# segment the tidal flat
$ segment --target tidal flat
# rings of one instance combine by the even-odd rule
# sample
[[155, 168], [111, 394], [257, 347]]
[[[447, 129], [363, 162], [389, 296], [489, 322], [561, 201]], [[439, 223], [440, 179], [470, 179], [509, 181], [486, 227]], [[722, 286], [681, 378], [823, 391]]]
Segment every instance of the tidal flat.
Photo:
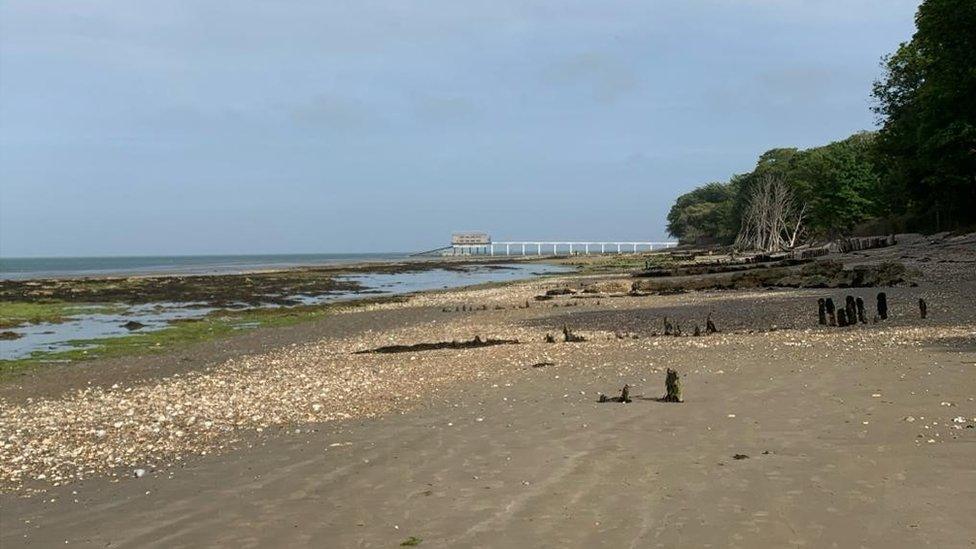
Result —
[[229, 335], [254, 328], [286, 325], [314, 319], [361, 299], [361, 305], [392, 300], [409, 293], [528, 278], [565, 271], [567, 267], [521, 262], [462, 260], [373, 263], [340, 267], [302, 268], [235, 274], [107, 277], [0, 281], [0, 319], [4, 336], [0, 378], [40, 364], [70, 362], [143, 353], [159, 354], [183, 345]]

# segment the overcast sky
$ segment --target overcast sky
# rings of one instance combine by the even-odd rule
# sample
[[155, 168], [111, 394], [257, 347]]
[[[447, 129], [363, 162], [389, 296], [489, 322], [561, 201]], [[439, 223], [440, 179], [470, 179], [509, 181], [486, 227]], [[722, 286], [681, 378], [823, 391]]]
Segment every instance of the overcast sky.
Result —
[[209, 0], [166, 1], [4, 0], [0, 3], [0, 256], [412, 251], [444, 244], [453, 230], [487, 230], [497, 239], [664, 239], [665, 217], [674, 197], [700, 184], [750, 170], [760, 152], [773, 147], [819, 145], [874, 126], [869, 94], [881, 57], [911, 37], [917, 0], [681, 0], [609, 1], [446, 0], [424, 1], [314, 0], [292, 1]]

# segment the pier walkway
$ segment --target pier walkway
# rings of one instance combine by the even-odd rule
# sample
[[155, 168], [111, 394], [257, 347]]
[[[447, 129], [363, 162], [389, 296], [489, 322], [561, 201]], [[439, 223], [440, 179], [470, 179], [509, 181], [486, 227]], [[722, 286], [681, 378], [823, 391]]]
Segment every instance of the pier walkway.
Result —
[[637, 241], [500, 241], [481, 244], [455, 244], [450, 247], [453, 255], [559, 255], [560, 253], [581, 254], [634, 253], [660, 250], [675, 247], [678, 243], [673, 241], [659, 242]]

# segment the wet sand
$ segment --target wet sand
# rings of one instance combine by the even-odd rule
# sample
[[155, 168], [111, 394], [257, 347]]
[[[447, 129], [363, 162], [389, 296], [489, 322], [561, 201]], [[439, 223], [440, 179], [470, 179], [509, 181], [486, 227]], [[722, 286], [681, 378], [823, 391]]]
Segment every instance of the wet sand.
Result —
[[[423, 547], [614, 546], [646, 547], [709, 546], [967, 547], [976, 544], [976, 467], [972, 466], [976, 439], [976, 270], [966, 257], [976, 256], [976, 246], [908, 246], [851, 256], [852, 261], [873, 261], [898, 255], [925, 273], [918, 287], [887, 288], [893, 316], [888, 322], [845, 329], [816, 326], [816, 296], [874, 295], [873, 289], [699, 292], [672, 296], [575, 298], [567, 296], [521, 308], [525, 300], [555, 286], [582, 286], [607, 277], [524, 283], [509, 287], [445, 292], [331, 317], [305, 325], [260, 332], [187, 350], [188, 362], [175, 356], [90, 363], [74, 377], [37, 375], [2, 389], [5, 402], [30, 410], [29, 395], [71, 399], [75, 388], [112, 383], [174, 395], [171, 376], [200, 376], [201, 381], [267, 378], [261, 366], [311, 376], [309, 383], [346, 383], [344, 376], [366, 375], [351, 385], [360, 413], [330, 421], [289, 421], [265, 426], [243, 422], [223, 449], [151, 468], [143, 478], [132, 477], [133, 463], [55, 487], [34, 481], [0, 495], [0, 546], [74, 546], [276, 546], [391, 547], [415, 535]], [[475, 335], [519, 338], [521, 345], [389, 355], [352, 355], [380, 345], [469, 339]], [[700, 338], [652, 336], [666, 315], [688, 326], [711, 312], [722, 333]], [[686, 403], [660, 404], [665, 367], [682, 372]], [[278, 401], [278, 391], [255, 389], [256, 407], [308, 406], [300, 391]], [[588, 338], [587, 342], [546, 344], [542, 337], [567, 323]], [[599, 404], [598, 393], [616, 394], [626, 382], [638, 396], [631, 404]], [[929, 320], [920, 321], [914, 303], [921, 296], [929, 302]], [[453, 312], [461, 304], [487, 310]], [[25, 498], [23, 488], [46, 490]], [[245, 360], [253, 369], [235, 370]]]

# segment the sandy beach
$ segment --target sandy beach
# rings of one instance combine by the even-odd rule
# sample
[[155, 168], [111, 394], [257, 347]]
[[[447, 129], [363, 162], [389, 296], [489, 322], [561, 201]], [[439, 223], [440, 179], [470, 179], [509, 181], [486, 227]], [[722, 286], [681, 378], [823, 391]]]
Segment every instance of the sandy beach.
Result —
[[[976, 466], [976, 300], [976, 238], [972, 235], [904, 236], [895, 247], [834, 256], [848, 267], [897, 259], [921, 274], [916, 284], [885, 288], [791, 288], [699, 291], [669, 295], [627, 295], [633, 280], [622, 274], [572, 275], [500, 286], [420, 294], [406, 300], [352, 308], [296, 325], [268, 328], [193, 345], [174, 353], [53, 365], [0, 385], [0, 514], [2, 547], [133, 547], [268, 546], [393, 547], [410, 542], [425, 547], [676, 547], [967, 547], [976, 545]], [[887, 292], [891, 318], [843, 328], [817, 325], [817, 298], [862, 297], [872, 311], [878, 291]], [[519, 341], [490, 347], [391, 353], [358, 353], [384, 346], [471, 340], [474, 336]], [[668, 367], [681, 374], [684, 403], [659, 403]], [[631, 387], [632, 403], [599, 403], [600, 393], [615, 397], [626, 383]], [[720, 332], [696, 338], [689, 333], [710, 315]], [[665, 316], [685, 327], [683, 337], [661, 335]], [[550, 289], [603, 289], [536, 300]], [[559, 331], [566, 325], [586, 341], [563, 342]], [[919, 318], [917, 299], [928, 302], [928, 318]]]

